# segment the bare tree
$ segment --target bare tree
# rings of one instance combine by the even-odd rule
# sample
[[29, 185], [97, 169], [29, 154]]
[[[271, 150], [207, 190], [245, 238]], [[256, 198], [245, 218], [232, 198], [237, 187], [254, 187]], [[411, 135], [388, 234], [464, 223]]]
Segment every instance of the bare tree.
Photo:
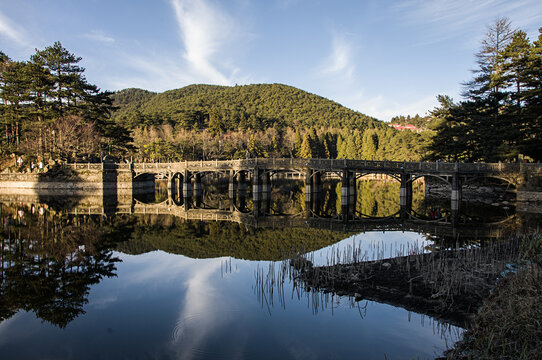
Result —
[[100, 135], [94, 123], [82, 121], [81, 116], [69, 115], [61, 118], [53, 124], [50, 129], [51, 135], [51, 150], [56, 156], [64, 160], [71, 160], [75, 156], [83, 154], [90, 154], [98, 152], [100, 141]]

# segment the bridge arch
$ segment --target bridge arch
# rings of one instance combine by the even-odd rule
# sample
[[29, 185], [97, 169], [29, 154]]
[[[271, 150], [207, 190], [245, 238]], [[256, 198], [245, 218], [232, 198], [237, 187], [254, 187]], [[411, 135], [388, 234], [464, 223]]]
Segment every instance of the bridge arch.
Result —
[[474, 176], [468, 177], [463, 183], [463, 185], [466, 185], [470, 183], [474, 182], [478, 180], [489, 179], [495, 179], [500, 180], [511, 185], [515, 188], [517, 187], [517, 180], [515, 179], [511, 179], [507, 177], [500, 176], [493, 174], [487, 174], [489, 175], [484, 175]]
[[416, 174], [411, 177], [408, 181], [409, 182], [413, 182], [418, 179], [428, 177], [439, 179], [443, 182], [451, 185], [451, 180], [443, 176], [430, 173], [422, 173], [420, 174]]
[[386, 176], [399, 182], [400, 184], [401, 182], [401, 177], [399, 174], [389, 173], [368, 172], [367, 172], [357, 172], [356, 175], [356, 180], [362, 179], [364, 177], [370, 175], [379, 175]]

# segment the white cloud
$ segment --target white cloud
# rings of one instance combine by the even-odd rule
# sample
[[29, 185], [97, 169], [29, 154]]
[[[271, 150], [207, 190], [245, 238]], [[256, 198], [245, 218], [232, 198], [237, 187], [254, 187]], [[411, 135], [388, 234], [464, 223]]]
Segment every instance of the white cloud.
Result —
[[4, 15], [0, 12], [0, 34], [21, 45], [27, 45], [28, 42], [22, 30], [15, 25]]
[[103, 31], [99, 30], [92, 30], [91, 32], [84, 35], [84, 37], [89, 38], [87, 39], [93, 40], [98, 42], [107, 43], [111, 44], [115, 42], [115, 39], [107, 35]]
[[381, 120], [388, 121], [393, 117], [399, 115], [413, 115], [418, 114], [423, 117], [429, 111], [439, 104], [435, 96], [431, 95], [431, 96], [422, 97], [415, 101], [406, 105], [395, 102], [393, 100], [386, 98], [381, 95], [377, 95], [369, 99], [360, 101], [358, 104], [352, 107], [355, 110], [361, 111], [366, 114]]
[[478, 44], [479, 39], [484, 35], [483, 29], [497, 18], [505, 16], [511, 19], [513, 25], [521, 28], [534, 26], [538, 27], [542, 16], [542, 6], [538, 0], [441, 0], [428, 1], [418, 0], [406, 0], [396, 5], [394, 10], [399, 11], [406, 22], [416, 24], [429, 24], [433, 26], [426, 32], [426, 39], [421, 42], [426, 43], [436, 42], [456, 37], [466, 38], [470, 46]]
[[353, 75], [355, 67], [352, 57], [352, 44], [348, 41], [344, 35], [334, 34], [332, 42], [332, 50], [330, 55], [326, 60], [320, 70], [322, 75], [326, 75], [335, 76], [339, 75], [349, 77]]
[[179, 29], [179, 33], [185, 49], [183, 56], [197, 76], [203, 80], [218, 84], [229, 85], [233, 83], [232, 78], [239, 70], [225, 65], [228, 61], [228, 48], [238, 35], [238, 29], [234, 20], [207, 1], [201, 0], [171, 0]]
[[[178, 51], [164, 53], [156, 50], [152, 52], [147, 49], [140, 51], [127, 51], [117, 48], [115, 57], [122, 66], [122, 70], [107, 77], [105, 87], [115, 90], [131, 87], [142, 88], [158, 92], [178, 88], [195, 83], [204, 83], [222, 85], [242, 84], [251, 82], [251, 76], [242, 73], [241, 69], [235, 65], [246, 40], [250, 40], [254, 38], [253, 34], [241, 31], [240, 21], [216, 6], [211, 0], [170, 0], [178, 28], [179, 38]], [[103, 35], [107, 38], [105, 34], [97, 32], [93, 35]], [[130, 68], [129, 72], [123, 71]]]

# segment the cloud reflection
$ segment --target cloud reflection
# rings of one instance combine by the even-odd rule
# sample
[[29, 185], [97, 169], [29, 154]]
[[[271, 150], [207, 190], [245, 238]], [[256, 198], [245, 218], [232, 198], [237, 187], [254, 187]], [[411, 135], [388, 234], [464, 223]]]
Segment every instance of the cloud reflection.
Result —
[[179, 316], [172, 337], [171, 344], [178, 359], [190, 359], [194, 358], [196, 354], [200, 354], [208, 348], [205, 344], [209, 336], [227, 323], [231, 321], [232, 310], [231, 307], [224, 303], [225, 298], [217, 290], [213, 285], [213, 278], [221, 268], [223, 263], [223, 258], [200, 261], [200, 266], [193, 268], [191, 273], [185, 282], [186, 292]]

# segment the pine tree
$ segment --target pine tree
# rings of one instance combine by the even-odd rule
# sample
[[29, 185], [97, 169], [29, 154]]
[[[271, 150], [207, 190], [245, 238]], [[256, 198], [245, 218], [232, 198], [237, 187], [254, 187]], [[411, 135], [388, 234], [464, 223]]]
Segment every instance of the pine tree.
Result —
[[319, 141], [319, 138], [314, 128], [309, 129], [309, 136], [311, 152], [312, 156], [311, 157], [317, 158], [321, 158], [322, 156], [321, 145]]
[[336, 158], [339, 159], [345, 159], [346, 157], [346, 143], [343, 139], [343, 137], [342, 135], [338, 135], [337, 138], [337, 146], [336, 144], [337, 150], [337, 154]]
[[55, 109], [62, 117], [67, 107], [77, 107], [78, 101], [85, 98], [86, 92], [89, 88], [83, 75], [85, 69], [77, 65], [83, 58], [77, 57], [62, 46], [60, 42], [55, 42], [52, 46], [48, 47], [43, 50], [39, 50], [31, 57], [31, 61], [46, 68], [54, 78], [54, 87], [50, 94], [55, 98]]
[[346, 144], [346, 150], [345, 157], [348, 159], [355, 159], [357, 155], [357, 151], [354, 134], [352, 133], [347, 137]]
[[295, 157], [301, 157], [300, 155], [300, 151], [302, 143], [302, 140], [298, 129], [295, 133], [294, 135], [293, 148], [293, 153]]
[[331, 143], [329, 139], [330, 136], [329, 133], [325, 133], [322, 137], [323, 149], [323, 157], [329, 159], [333, 158], [331, 146]]
[[363, 136], [360, 131], [356, 129], [354, 132], [354, 142], [356, 150], [355, 156], [354, 159], [362, 159], [363, 157]]
[[529, 70], [529, 63], [531, 50], [532, 46], [525, 32], [521, 31], [517, 31], [514, 35], [511, 42], [505, 48], [502, 55], [504, 62], [502, 67], [501, 86], [511, 89], [511, 99], [515, 104], [518, 109], [522, 107], [523, 96], [523, 88], [526, 84]]
[[28, 64], [24, 62], [11, 61], [4, 54], [4, 61], [2, 67], [2, 80], [0, 84], [0, 90], [2, 102], [2, 111], [5, 129], [5, 138], [8, 143], [14, 144], [17, 148], [20, 143], [22, 126], [24, 121], [28, 116], [26, 105], [30, 98], [30, 82]]
[[538, 39], [534, 41], [530, 52], [526, 74], [524, 96], [525, 108], [523, 113], [525, 126], [523, 128], [524, 134], [521, 149], [523, 153], [538, 161], [542, 160], [542, 28], [540, 28]]
[[375, 160], [378, 148], [378, 137], [375, 130], [368, 130], [363, 133], [362, 150], [363, 159]]
[[311, 145], [311, 139], [309, 133], [305, 133], [300, 149], [298, 158], [312, 158], [313, 156]]

